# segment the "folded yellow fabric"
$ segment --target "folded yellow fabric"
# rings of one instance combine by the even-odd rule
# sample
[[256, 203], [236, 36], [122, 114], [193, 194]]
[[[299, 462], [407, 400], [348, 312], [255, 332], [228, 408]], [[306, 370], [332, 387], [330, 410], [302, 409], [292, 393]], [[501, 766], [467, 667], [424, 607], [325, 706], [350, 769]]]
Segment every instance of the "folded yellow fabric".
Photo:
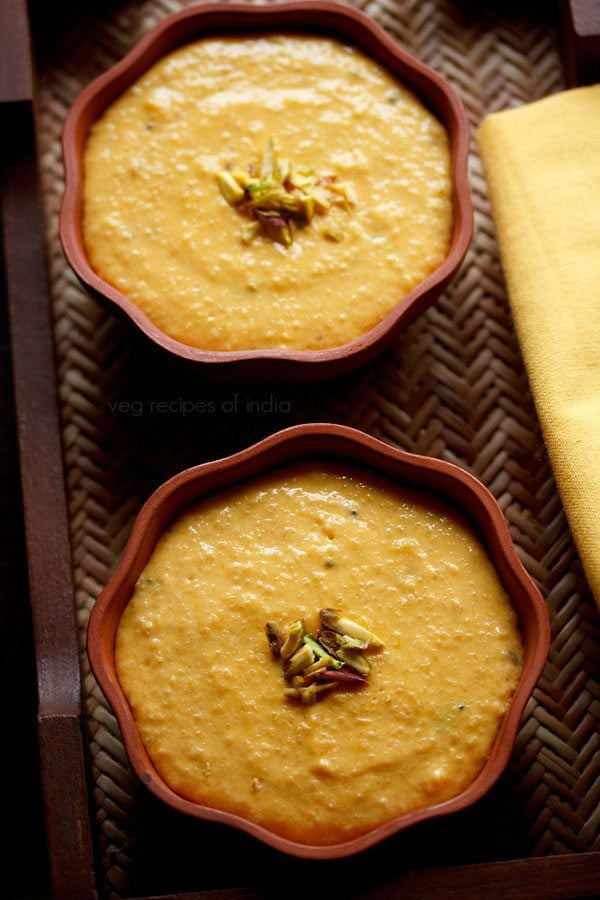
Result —
[[546, 444], [570, 526], [595, 598], [600, 606], [600, 85], [568, 91], [525, 106], [491, 115], [483, 121], [478, 137], [488, 183], [512, 312]]

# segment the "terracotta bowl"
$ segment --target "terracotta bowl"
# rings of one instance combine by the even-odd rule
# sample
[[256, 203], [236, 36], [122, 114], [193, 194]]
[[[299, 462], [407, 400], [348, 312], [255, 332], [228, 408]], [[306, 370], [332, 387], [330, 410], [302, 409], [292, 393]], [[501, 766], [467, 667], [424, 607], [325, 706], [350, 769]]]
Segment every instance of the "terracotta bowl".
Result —
[[[399, 451], [356, 430], [335, 425], [305, 425], [286, 429], [235, 455], [186, 470], [162, 485], [147, 501], [138, 516], [119, 567], [98, 600], [91, 615], [88, 632], [88, 650], [91, 666], [118, 719], [129, 758], [136, 773], [152, 792], [175, 809], [202, 818], [232, 825], [291, 855], [313, 858], [336, 858], [356, 853], [418, 822], [463, 809], [481, 797], [496, 782], [508, 762], [524, 708], [544, 666], [551, 638], [545, 602], [525, 571], [515, 551], [500, 507], [486, 488], [471, 475], [452, 464]], [[337, 845], [311, 846], [285, 839], [252, 822], [231, 813], [199, 805], [176, 794], [161, 778], [148, 756], [116, 673], [114, 646], [120, 617], [132, 595], [135, 584], [166, 527], [186, 506], [207, 494], [262, 474], [281, 465], [307, 459], [326, 459], [365, 467], [436, 496], [465, 515], [482, 539], [517, 613], [524, 647], [524, 663], [521, 677], [483, 769], [467, 789], [452, 799], [399, 817], [359, 837]]]
[[[340, 374], [368, 361], [440, 295], [458, 269], [472, 237], [472, 211], [467, 176], [469, 124], [460, 98], [442, 77], [411, 56], [366, 15], [347, 6], [323, 2], [296, 2], [261, 6], [219, 3], [188, 8], [166, 18], [146, 35], [125, 58], [86, 87], [75, 102], [67, 118], [63, 136], [66, 182], [60, 221], [60, 232], [65, 253], [74, 271], [88, 289], [117, 306], [154, 342], [182, 359], [205, 364], [208, 373], [228, 378], [311, 380]], [[237, 32], [294, 31], [331, 34], [358, 46], [416, 92], [444, 124], [451, 140], [454, 224], [449, 252], [440, 267], [402, 298], [387, 316], [367, 334], [345, 345], [320, 351], [285, 350], [211, 351], [194, 348], [167, 336], [126, 296], [95, 273], [87, 257], [82, 234], [83, 153], [89, 129], [109, 105], [159, 59], [183, 43], [208, 34]]]

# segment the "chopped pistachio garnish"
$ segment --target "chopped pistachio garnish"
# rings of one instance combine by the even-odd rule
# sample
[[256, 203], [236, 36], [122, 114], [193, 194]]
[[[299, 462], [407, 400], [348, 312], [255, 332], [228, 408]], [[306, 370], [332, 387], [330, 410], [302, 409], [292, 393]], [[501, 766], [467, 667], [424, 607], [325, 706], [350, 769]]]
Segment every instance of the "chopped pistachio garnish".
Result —
[[273, 172], [273, 179], [283, 185], [286, 181], [290, 173], [290, 164], [288, 160], [275, 156]]
[[363, 650], [367, 649], [369, 645], [368, 641], [361, 640], [345, 635], [339, 635], [339, 643], [340, 649]]
[[316, 660], [313, 664], [309, 666], [304, 670], [304, 674], [307, 676], [313, 675], [315, 673], [327, 669], [330, 662], [334, 662], [333, 658], [328, 655]]
[[324, 647], [309, 634], [307, 632], [303, 637], [303, 642], [311, 648], [317, 658], [321, 659], [328, 658], [332, 660], [331, 665], [332, 668], [340, 668], [340, 664], [339, 661], [332, 657]]
[[287, 636], [281, 648], [281, 655], [284, 660], [291, 657], [301, 645], [305, 631], [304, 622], [300, 620], [293, 623], [288, 630]]
[[313, 200], [316, 212], [322, 214], [327, 212], [331, 206], [331, 199], [329, 194], [323, 187], [315, 186], [311, 191], [311, 196]]
[[273, 242], [278, 243], [286, 247], [292, 243], [292, 234], [287, 220], [276, 212], [264, 212], [257, 209], [257, 214], [258, 220], [262, 226], [265, 233]]
[[273, 655], [277, 657], [281, 655], [281, 651], [284, 641], [283, 635], [276, 623], [269, 621], [265, 627], [266, 634]]
[[268, 622], [265, 629], [269, 644], [274, 656], [280, 656], [284, 663], [284, 678], [291, 686], [284, 690], [284, 697], [306, 704], [314, 704], [320, 694], [337, 687], [365, 685], [372, 667], [364, 654], [370, 648], [380, 648], [384, 645], [372, 632], [335, 610], [324, 609], [319, 612], [320, 627], [316, 638], [308, 632], [302, 619], [294, 622], [284, 634], [273, 621]]
[[285, 669], [285, 673], [287, 678], [302, 672], [314, 663], [314, 655], [312, 649], [307, 645], [303, 645], [288, 661]]
[[[246, 170], [229, 166], [216, 174], [217, 184], [226, 202], [250, 220], [242, 228], [240, 238], [244, 244], [249, 244], [260, 234], [287, 248], [293, 243], [296, 227], [301, 228], [308, 224], [317, 216], [325, 216], [332, 206], [343, 206], [347, 213], [358, 202], [353, 187], [347, 183], [338, 183], [336, 174], [329, 171], [321, 173], [304, 166], [295, 166], [288, 160], [277, 156], [272, 138], [268, 138], [259, 169], [253, 164]], [[344, 230], [338, 223], [328, 223], [318, 231], [327, 239], [340, 242], [344, 236]]]
[[333, 182], [329, 187], [329, 190], [340, 196], [348, 205], [356, 205], [357, 201], [357, 197], [352, 185], [345, 183], [337, 183]]
[[251, 176], [246, 172], [242, 170], [238, 169], [232, 169], [230, 172], [231, 177], [244, 189], [248, 186], [251, 180]]
[[371, 669], [370, 664], [366, 658], [361, 652], [354, 650], [350, 650], [343, 648], [338, 649], [338, 656], [346, 665], [363, 675], [368, 675]]
[[319, 671], [314, 675], [317, 681], [325, 677], [327, 680], [336, 681], [344, 683], [363, 684], [366, 682], [367, 678], [366, 674], [344, 670], [337, 671]]
[[325, 628], [332, 630], [339, 634], [365, 642], [367, 647], [375, 648], [379, 648], [383, 647], [383, 643], [376, 635], [359, 624], [348, 618], [343, 616], [338, 610], [328, 608], [321, 610], [319, 614], [321, 622]]
[[261, 179], [266, 180], [272, 180], [275, 161], [275, 153], [273, 141], [271, 137], [269, 137], [263, 155], [260, 172]]
[[298, 700], [305, 705], [313, 705], [317, 700], [319, 695], [337, 686], [335, 682], [328, 682], [317, 684], [316, 682], [309, 686], [302, 688], [289, 688], [284, 690], [284, 696], [293, 699]]
[[241, 202], [245, 195], [245, 190], [238, 182], [229, 171], [222, 171], [217, 174], [217, 183], [224, 198], [230, 205], [235, 205]]

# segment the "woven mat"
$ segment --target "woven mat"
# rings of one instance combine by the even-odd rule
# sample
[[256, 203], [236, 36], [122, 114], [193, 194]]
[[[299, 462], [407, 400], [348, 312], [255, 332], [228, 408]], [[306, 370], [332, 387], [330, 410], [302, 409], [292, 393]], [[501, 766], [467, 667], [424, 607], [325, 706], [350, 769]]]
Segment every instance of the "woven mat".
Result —
[[[113, 313], [102, 308], [80, 288], [63, 258], [56, 230], [63, 181], [59, 138], [65, 113], [82, 86], [119, 58], [154, 23], [183, 4], [170, 0], [105, 4], [102, 12], [72, 18], [43, 61], [40, 86], [40, 148], [56, 331], [56, 347], [77, 608], [80, 630], [99, 872], [105, 896], [230, 886], [259, 879], [264, 869], [305, 872], [312, 864], [283, 859], [240, 833], [175, 815], [146, 794], [130, 771], [115, 720], [89, 672], [83, 646], [88, 613], [114, 567], [140, 503], [159, 482], [182, 467], [229, 453], [278, 428], [298, 421], [327, 420], [352, 424], [406, 450], [447, 459], [467, 468], [486, 483], [499, 500], [524, 563], [546, 595], [553, 622], [553, 644], [547, 669], [526, 711], [510, 766], [499, 787], [472, 810], [394, 838], [372, 852], [370, 870], [388, 878], [403, 857], [413, 865], [438, 865], [597, 849], [600, 802], [598, 738], [598, 616], [586, 587], [547, 460], [509, 312], [481, 165], [474, 145], [470, 171], [476, 213], [476, 235], [464, 267], [445, 295], [374, 365], [335, 384], [305, 388], [215, 386], [178, 369]], [[554, 27], [543, 20], [543, 3], [524, 18], [501, 5], [463, 4], [432, 0], [377, 0], [360, 5], [418, 56], [444, 74], [460, 91], [474, 127], [485, 113], [538, 98], [563, 87]], [[157, 413], [151, 401], [214, 400], [215, 414]], [[330, 866], [329, 873], [354, 867], [359, 882], [361, 865], [351, 860]], [[237, 392], [238, 412], [228, 411]], [[222, 866], [224, 855], [237, 865]]]

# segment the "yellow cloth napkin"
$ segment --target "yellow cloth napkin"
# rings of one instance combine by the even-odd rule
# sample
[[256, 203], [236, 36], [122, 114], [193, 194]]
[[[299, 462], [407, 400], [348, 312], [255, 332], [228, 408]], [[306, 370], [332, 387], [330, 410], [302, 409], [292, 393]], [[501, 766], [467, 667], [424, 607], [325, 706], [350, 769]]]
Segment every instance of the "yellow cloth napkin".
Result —
[[600, 606], [600, 85], [565, 92], [522, 107], [490, 115], [482, 124], [478, 137], [488, 183], [512, 312], [552, 467], [570, 524], [592, 591]]

